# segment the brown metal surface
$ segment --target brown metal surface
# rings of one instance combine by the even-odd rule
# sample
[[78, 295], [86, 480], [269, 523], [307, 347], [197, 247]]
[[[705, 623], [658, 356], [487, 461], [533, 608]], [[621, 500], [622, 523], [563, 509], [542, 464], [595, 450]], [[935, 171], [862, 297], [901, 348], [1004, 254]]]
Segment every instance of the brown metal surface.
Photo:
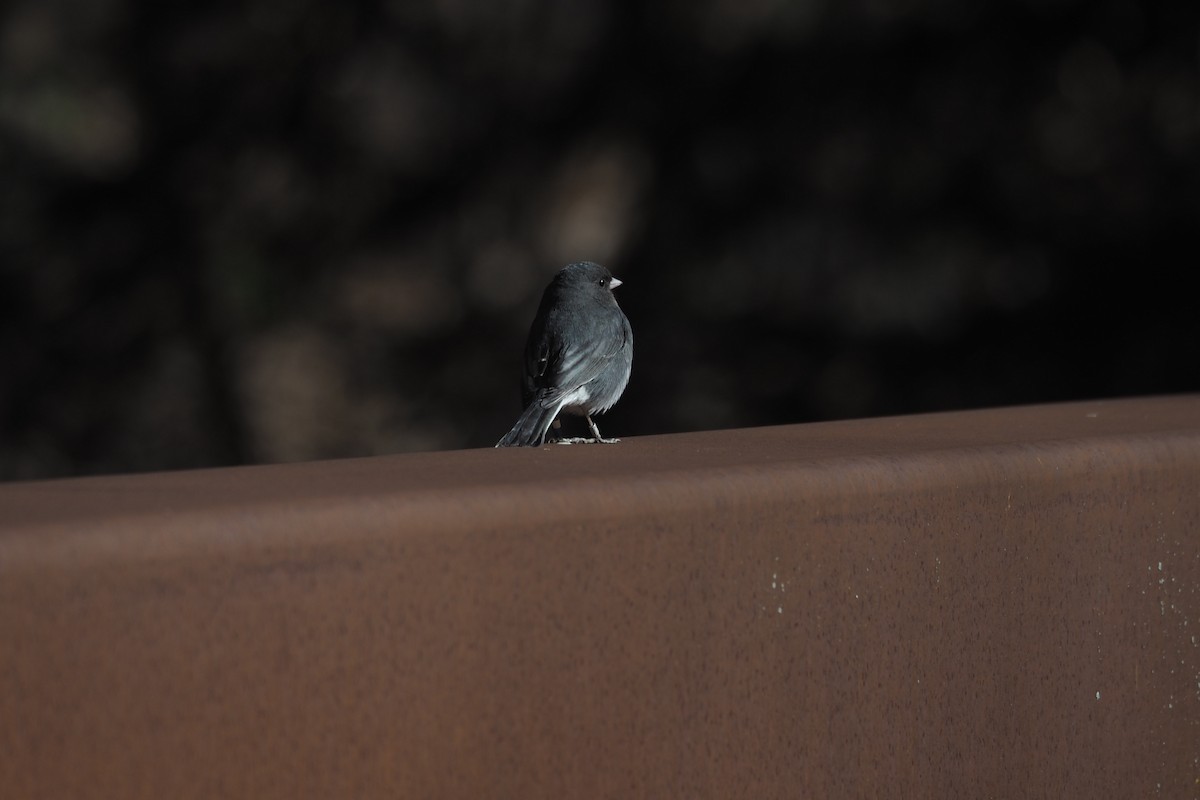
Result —
[[1200, 397], [1075, 404], [634, 439], [619, 445], [455, 452], [278, 466], [0, 485], [0, 798], [379, 797], [1193, 797], [1200, 785]]

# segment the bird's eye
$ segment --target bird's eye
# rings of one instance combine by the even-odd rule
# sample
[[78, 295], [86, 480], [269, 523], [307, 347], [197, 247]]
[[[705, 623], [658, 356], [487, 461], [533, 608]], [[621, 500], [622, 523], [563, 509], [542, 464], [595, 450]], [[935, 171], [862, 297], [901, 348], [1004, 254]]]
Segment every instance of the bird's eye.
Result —
[[598, 284], [602, 286], [606, 285], [608, 281], [607, 278], [602, 278], [598, 280]]

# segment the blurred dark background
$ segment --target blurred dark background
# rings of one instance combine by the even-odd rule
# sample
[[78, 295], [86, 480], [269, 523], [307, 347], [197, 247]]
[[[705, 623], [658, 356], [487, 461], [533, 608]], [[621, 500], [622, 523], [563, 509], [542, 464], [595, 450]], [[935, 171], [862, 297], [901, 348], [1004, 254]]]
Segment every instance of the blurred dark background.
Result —
[[542, 287], [569, 260], [599, 260], [626, 282], [617, 294], [636, 331], [634, 373], [626, 397], [600, 424], [614, 436], [1200, 389], [1195, 251], [1200, 208], [1200, 3], [1034, 0], [692, 0], [666, 3], [259, 0], [183, 4], [145, 0], [15, 0], [0, 13], [0, 480], [491, 446], [517, 417], [520, 351]]

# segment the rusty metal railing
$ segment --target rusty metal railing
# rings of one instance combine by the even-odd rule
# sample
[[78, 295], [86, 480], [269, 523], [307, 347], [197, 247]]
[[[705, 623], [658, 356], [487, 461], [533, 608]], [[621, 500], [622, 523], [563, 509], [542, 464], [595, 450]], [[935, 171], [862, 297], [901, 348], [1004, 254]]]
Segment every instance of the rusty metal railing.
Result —
[[178, 798], [199, 797], [1192, 797], [1200, 786], [1200, 397], [1073, 404], [634, 439], [619, 445], [453, 452], [278, 466], [0, 485], [0, 797]]

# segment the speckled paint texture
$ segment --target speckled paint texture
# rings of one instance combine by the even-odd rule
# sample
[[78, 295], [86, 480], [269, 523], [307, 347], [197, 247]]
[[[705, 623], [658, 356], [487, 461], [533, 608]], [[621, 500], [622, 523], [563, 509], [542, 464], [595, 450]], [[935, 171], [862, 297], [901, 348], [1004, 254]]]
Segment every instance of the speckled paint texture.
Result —
[[0, 485], [0, 798], [655, 797], [1193, 797], [1200, 787], [1200, 397], [1088, 403], [635, 439], [616, 445], [454, 452], [280, 466]]

